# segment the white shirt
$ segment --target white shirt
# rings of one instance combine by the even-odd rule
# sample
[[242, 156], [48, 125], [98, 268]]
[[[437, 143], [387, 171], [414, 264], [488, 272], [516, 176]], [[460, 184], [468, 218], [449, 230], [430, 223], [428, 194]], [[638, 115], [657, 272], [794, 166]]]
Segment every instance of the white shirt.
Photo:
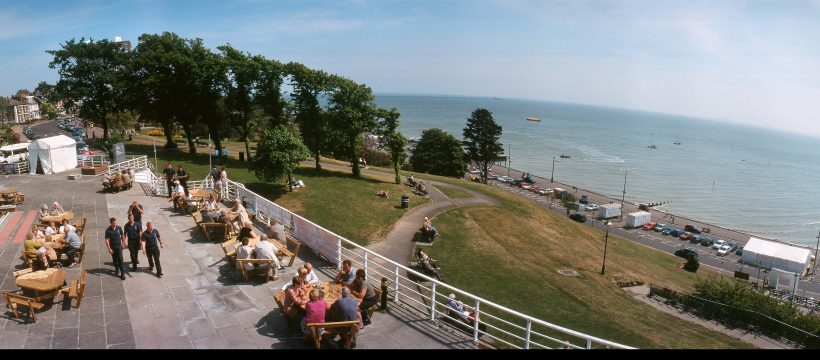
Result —
[[48, 236], [52, 235], [58, 232], [57, 231], [57, 230], [49, 226], [45, 230], [45, 235]]
[[314, 270], [311, 270], [306, 276], [305, 278], [307, 282], [308, 283], [314, 286], [315, 286], [318, 284], [319, 280], [318, 276], [315, 274]]
[[[259, 241], [256, 246], [256, 253], [258, 259], [272, 259], [277, 268], [281, 267], [278, 257], [276, 255], [276, 248], [269, 240], [264, 241]], [[263, 263], [259, 265], [263, 267], [268, 265]]]
[[[249, 246], [240, 246], [236, 251], [236, 259], [238, 260], [243, 259], [251, 259], [252, 257], [252, 253], [253, 249]], [[253, 264], [251, 263], [244, 263], [245, 270], [252, 270], [253, 268]], [[237, 260], [237, 266], [240, 264]]]
[[174, 192], [180, 193], [184, 193], [184, 188], [180, 185], [176, 185], [174, 189]]
[[[76, 232], [76, 227], [72, 226], [74, 225], [67, 224], [68, 228], [73, 232]], [[63, 234], [65, 233], [64, 228], [65, 227], [61, 225], [59, 229], [59, 232]]]

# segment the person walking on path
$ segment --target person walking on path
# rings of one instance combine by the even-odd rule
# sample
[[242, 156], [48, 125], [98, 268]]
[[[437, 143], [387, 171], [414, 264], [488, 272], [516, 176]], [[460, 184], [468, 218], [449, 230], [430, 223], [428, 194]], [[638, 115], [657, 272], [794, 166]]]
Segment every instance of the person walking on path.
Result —
[[126, 235], [129, 252], [133, 271], [137, 271], [139, 249], [141, 248], [140, 238], [142, 233], [142, 227], [140, 222], [136, 222], [133, 215], [129, 213], [128, 218], [128, 222], [124, 227], [124, 231]]
[[139, 224], [142, 225], [141, 217], [144, 212], [144, 209], [142, 205], [140, 205], [137, 201], [133, 201], [128, 210], [128, 214], [126, 215], [133, 215], [134, 221]]
[[149, 272], [153, 270], [155, 264], [157, 269], [156, 275], [159, 279], [163, 276], [160, 260], [160, 248], [164, 248], [164, 243], [161, 239], [159, 232], [154, 228], [152, 222], [148, 221], [146, 225], [146, 228], [141, 237], [142, 247], [144, 254], [148, 257], [149, 267]]
[[182, 164], [179, 164], [178, 167], [177, 174], [177, 178], [184, 189], [186, 194], [188, 193], [187, 180], [188, 182], [189, 176], [186, 170], [184, 169]]
[[174, 177], [176, 173], [171, 164], [172, 163], [167, 163], [165, 168], [163, 172], [163, 174], [165, 177], [167, 187], [169, 196], [170, 199], [174, 184]]
[[113, 264], [115, 271], [115, 276], [119, 275], [120, 279], [125, 281], [125, 267], [123, 262], [122, 251], [124, 246], [126, 246], [125, 242], [124, 233], [122, 227], [118, 226], [116, 218], [111, 217], [110, 220], [110, 226], [105, 231], [104, 239], [109, 252], [112, 256]]

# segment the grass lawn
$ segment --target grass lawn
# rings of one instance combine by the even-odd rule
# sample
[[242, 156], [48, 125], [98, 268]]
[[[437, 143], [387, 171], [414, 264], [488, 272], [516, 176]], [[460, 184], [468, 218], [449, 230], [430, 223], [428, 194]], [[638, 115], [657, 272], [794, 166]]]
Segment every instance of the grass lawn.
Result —
[[[436, 227], [447, 236], [428, 249], [430, 256], [438, 260], [445, 281], [504, 306], [562, 326], [603, 338], [642, 348], [743, 348], [751, 345], [661, 312], [634, 299], [613, 282], [617, 278], [657, 282], [690, 291], [697, 276], [715, 274], [702, 268], [697, 275], [676, 268], [680, 258], [610, 235], [607, 256], [607, 274], [603, 276], [599, 274], [603, 251], [603, 234], [599, 231], [571, 221], [525, 199], [502, 193], [495, 193], [502, 202], [501, 207], [468, 207], [451, 210], [436, 217]], [[556, 271], [567, 268], [577, 270], [581, 277], [565, 277]]]
[[454, 188], [442, 186], [437, 186], [436, 188], [449, 198], [451, 199], [464, 198], [468, 198], [472, 197], [472, 196], [465, 192], [461, 190]]
[[[229, 158], [225, 166], [229, 179], [245, 184], [248, 189], [350, 240], [362, 245], [382, 239], [391, 229], [393, 225], [408, 209], [400, 209], [398, 195], [388, 198], [376, 197], [375, 192], [388, 189], [392, 194], [399, 194], [407, 191], [405, 186], [391, 183], [388, 178], [364, 176], [360, 179], [354, 179], [350, 173], [326, 170], [317, 173], [313, 168], [301, 167], [296, 170], [294, 178], [304, 180], [306, 188], [292, 193], [288, 192], [283, 180], [273, 184], [260, 181], [248, 167], [248, 163]], [[178, 163], [183, 163], [192, 180], [202, 179], [209, 173], [207, 153], [190, 154], [180, 151], [161, 151], [159, 148], [157, 154], [160, 170], [169, 160], [176, 169]], [[129, 154], [146, 154], [153, 163], [153, 145], [142, 145], [127, 143], [125, 151]], [[411, 208], [431, 201], [415, 195], [411, 202]]]

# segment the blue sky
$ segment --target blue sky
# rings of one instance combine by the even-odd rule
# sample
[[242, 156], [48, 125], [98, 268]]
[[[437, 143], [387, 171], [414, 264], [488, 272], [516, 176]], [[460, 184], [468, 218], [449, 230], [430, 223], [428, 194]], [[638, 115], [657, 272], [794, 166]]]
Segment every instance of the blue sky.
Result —
[[820, 136], [820, 0], [792, 1], [582, 1], [473, 0], [461, 1], [392, 0], [276, 1], [250, 0], [207, 1], [74, 1], [2, 2], [0, 16], [0, 94], [9, 95], [20, 88], [33, 88], [40, 80], [57, 81], [56, 71], [47, 68], [51, 57], [43, 51], [59, 48], [60, 43], [72, 38], [113, 39], [116, 35], [136, 43], [140, 34], [171, 31], [188, 38], [201, 37], [210, 48], [229, 43], [242, 50], [284, 61], [296, 61], [368, 84], [378, 93], [447, 94], [548, 100], [656, 111], [743, 123]]

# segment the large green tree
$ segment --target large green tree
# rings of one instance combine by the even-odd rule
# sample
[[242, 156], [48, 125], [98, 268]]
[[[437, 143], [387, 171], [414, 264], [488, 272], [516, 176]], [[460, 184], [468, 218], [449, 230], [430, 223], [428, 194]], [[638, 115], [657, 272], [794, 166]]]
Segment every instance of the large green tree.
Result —
[[405, 149], [408, 143], [407, 138], [402, 135], [398, 130], [400, 113], [394, 107], [389, 110], [383, 109], [379, 109], [378, 113], [381, 120], [379, 127], [383, 142], [390, 155], [390, 159], [393, 165], [395, 174], [395, 183], [400, 185], [401, 181], [399, 172], [407, 157]]
[[60, 78], [55, 87], [56, 96], [66, 100], [66, 107], [78, 106], [81, 117], [87, 122], [91, 121], [103, 125], [103, 138], [108, 139], [108, 127], [107, 114], [119, 112], [124, 107], [125, 89], [125, 84], [130, 54], [123, 51], [120, 44], [104, 40], [96, 41], [89, 39], [87, 42], [84, 38], [77, 41], [72, 39], [61, 45], [61, 49], [46, 51], [54, 57], [48, 66], [53, 69], [57, 69]]
[[378, 124], [377, 117], [377, 109], [372, 91], [369, 87], [362, 85], [341, 77], [334, 77], [334, 88], [330, 99], [331, 107], [330, 111], [332, 120], [331, 127], [339, 137], [338, 141], [341, 149], [347, 153], [352, 164], [352, 174], [356, 177], [360, 176], [360, 171], [358, 158], [359, 138], [363, 132], [369, 132], [374, 130]]
[[468, 160], [474, 161], [480, 166], [482, 182], [487, 183], [488, 172], [489, 164], [497, 160], [503, 152], [503, 145], [499, 142], [502, 131], [502, 127], [495, 122], [491, 112], [483, 108], [477, 108], [472, 112], [471, 117], [467, 119], [467, 125], [463, 130], [463, 139], [462, 143], [465, 147]]
[[292, 191], [292, 173], [298, 166], [300, 161], [306, 159], [310, 156], [310, 152], [297, 136], [287, 127], [282, 124], [271, 129], [265, 130], [262, 134], [260, 140], [257, 145], [257, 151], [254, 158], [253, 168], [256, 176], [261, 180], [268, 182], [272, 182], [284, 175], [287, 175], [287, 183], [289, 187], [289, 191]]
[[330, 116], [321, 106], [319, 99], [320, 95], [328, 91], [331, 82], [330, 75], [323, 71], [310, 69], [302, 64], [291, 62], [286, 65], [287, 73], [293, 90], [291, 97], [294, 121], [299, 127], [299, 132], [304, 143], [308, 148], [314, 158], [316, 171], [321, 169], [320, 158], [328, 146], [330, 130]]
[[45, 81], [40, 81], [35, 89], [35, 93], [36, 93], [47, 101], [52, 103], [56, 103], [59, 99], [55, 90], [55, 85], [50, 84]]
[[419, 172], [424, 172], [432, 174], [458, 178], [463, 177], [467, 168], [466, 158], [460, 141], [443, 130], [436, 128], [424, 130], [410, 161], [413, 170]]

